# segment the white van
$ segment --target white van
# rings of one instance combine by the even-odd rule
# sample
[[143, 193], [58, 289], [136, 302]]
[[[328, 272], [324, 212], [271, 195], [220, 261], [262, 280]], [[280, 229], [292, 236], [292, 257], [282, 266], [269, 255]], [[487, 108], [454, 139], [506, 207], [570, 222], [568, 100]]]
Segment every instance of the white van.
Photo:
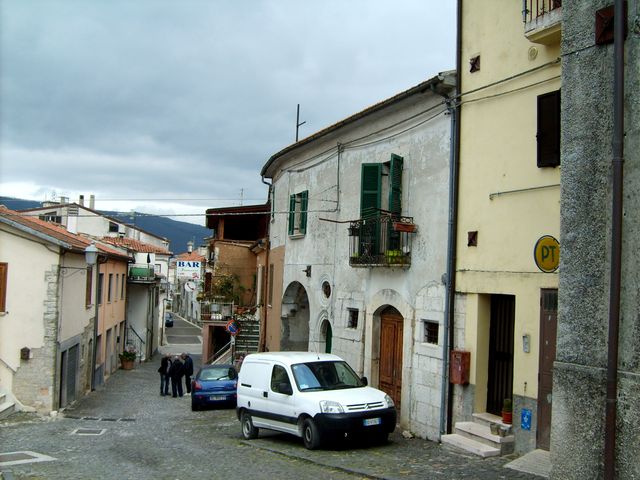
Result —
[[259, 428], [286, 432], [303, 438], [305, 448], [316, 449], [325, 439], [350, 437], [360, 435], [383, 442], [395, 428], [397, 413], [392, 399], [382, 391], [367, 386], [366, 378], [361, 379], [346, 362], [336, 355], [305, 352], [269, 352], [248, 355], [244, 360], [239, 375], [237, 390], [237, 417], [241, 421], [243, 437], [247, 439], [257, 438]]

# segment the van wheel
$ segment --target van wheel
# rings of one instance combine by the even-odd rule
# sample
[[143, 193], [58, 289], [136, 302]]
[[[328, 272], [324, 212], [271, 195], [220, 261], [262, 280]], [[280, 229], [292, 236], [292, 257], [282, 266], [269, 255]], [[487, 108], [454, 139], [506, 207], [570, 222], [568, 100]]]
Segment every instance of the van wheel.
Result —
[[252, 422], [251, 415], [247, 412], [243, 412], [241, 417], [242, 433], [244, 438], [248, 440], [257, 438], [259, 432], [258, 428], [254, 427]]
[[321, 442], [320, 434], [314, 422], [311, 418], [307, 418], [303, 424], [303, 438], [304, 446], [308, 449], [312, 450], [318, 448]]

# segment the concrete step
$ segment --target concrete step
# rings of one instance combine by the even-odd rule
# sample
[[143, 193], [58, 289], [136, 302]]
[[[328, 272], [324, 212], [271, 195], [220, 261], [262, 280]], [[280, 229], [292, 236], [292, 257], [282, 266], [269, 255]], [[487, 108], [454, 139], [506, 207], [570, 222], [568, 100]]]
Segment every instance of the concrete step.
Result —
[[441, 442], [443, 443], [479, 456], [483, 458], [500, 456], [500, 449], [492, 447], [478, 441], [470, 439], [458, 434], [449, 434], [441, 436]]
[[497, 423], [501, 425], [507, 425], [502, 422], [502, 417], [492, 414], [485, 412], [478, 413], [472, 413], [473, 421], [477, 423], [482, 424], [489, 426], [492, 423]]
[[482, 424], [475, 422], [456, 422], [455, 427], [455, 433], [465, 437], [495, 448], [499, 449], [502, 455], [511, 454], [514, 450], [514, 434], [503, 436], [492, 434], [489, 425]]
[[6, 418], [15, 412], [15, 403], [10, 401], [9, 401], [4, 400], [1, 404], [0, 402], [0, 419]]

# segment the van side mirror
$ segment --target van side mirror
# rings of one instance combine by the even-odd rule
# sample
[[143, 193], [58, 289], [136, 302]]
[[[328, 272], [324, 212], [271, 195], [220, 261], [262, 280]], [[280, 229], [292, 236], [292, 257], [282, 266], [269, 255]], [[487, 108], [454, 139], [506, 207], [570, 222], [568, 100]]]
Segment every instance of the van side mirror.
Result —
[[293, 393], [292, 387], [289, 383], [285, 382], [282, 382], [278, 384], [278, 393], [284, 394], [287, 395], [292, 395]]
[[366, 386], [368, 385], [368, 380], [366, 376], [363, 376], [361, 379], [361, 381], [365, 387]]

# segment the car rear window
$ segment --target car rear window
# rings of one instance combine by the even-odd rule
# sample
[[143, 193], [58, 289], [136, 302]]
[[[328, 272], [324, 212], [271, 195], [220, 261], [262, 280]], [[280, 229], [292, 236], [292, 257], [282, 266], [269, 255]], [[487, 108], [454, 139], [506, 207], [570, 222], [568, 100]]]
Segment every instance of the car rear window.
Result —
[[235, 369], [228, 367], [221, 367], [217, 368], [211, 368], [203, 369], [200, 374], [200, 380], [207, 380], [211, 381], [216, 380], [231, 380], [236, 378]]

